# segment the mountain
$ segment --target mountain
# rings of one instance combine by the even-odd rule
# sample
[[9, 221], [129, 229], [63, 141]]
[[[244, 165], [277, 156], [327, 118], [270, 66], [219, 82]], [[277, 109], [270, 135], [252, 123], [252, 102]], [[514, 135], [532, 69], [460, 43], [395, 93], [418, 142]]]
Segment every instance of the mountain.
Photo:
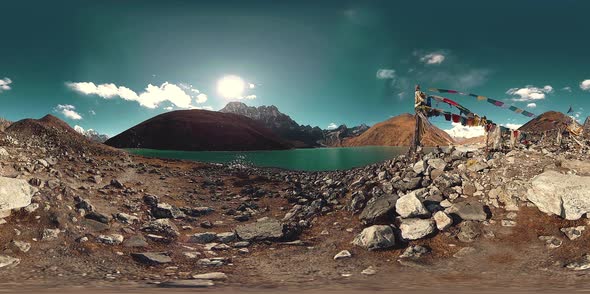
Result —
[[[377, 124], [373, 126], [359, 136], [344, 141], [342, 146], [409, 146], [413, 137], [415, 125], [415, 119], [413, 115], [406, 113]], [[446, 146], [454, 143], [454, 140], [444, 131], [429, 123], [428, 122], [422, 142], [422, 146]]]
[[318, 142], [324, 138], [323, 132], [320, 128], [307, 125], [300, 125], [287, 115], [280, 112], [277, 107], [273, 105], [269, 106], [252, 107], [240, 102], [230, 102], [219, 112], [226, 113], [231, 113], [247, 117], [259, 122], [271, 130], [281, 138], [292, 143], [294, 146], [302, 148], [311, 147], [316, 147], [320, 145]]
[[5, 131], [5, 133], [19, 142], [34, 146], [39, 146], [61, 154], [65, 152], [108, 154], [120, 153], [116, 149], [91, 141], [70, 127], [67, 123], [52, 115], [49, 114], [40, 119], [25, 119], [12, 123]]
[[76, 131], [92, 141], [102, 143], [109, 139], [109, 136], [102, 134], [101, 134], [96, 131], [92, 129], [84, 130], [85, 129], [77, 125], [73, 127]]
[[354, 128], [349, 128], [345, 125], [341, 125], [337, 128], [332, 130], [324, 130], [324, 138], [321, 142], [323, 146], [335, 147], [342, 146], [343, 142], [348, 139], [359, 136], [360, 135], [369, 129], [369, 126], [362, 124], [363, 125], [352, 127]]
[[181, 110], [164, 113], [147, 120], [107, 140], [105, 144], [119, 148], [144, 148], [166, 150], [207, 151], [233, 151], [290, 149], [292, 145], [276, 136], [272, 131], [252, 119], [236, 114], [194, 109], [195, 110]]
[[[542, 114], [536, 117], [525, 124], [519, 128], [520, 131], [531, 132], [533, 133], [538, 132], [542, 132], [556, 129], [554, 122], [564, 123], [566, 124], [570, 123], [572, 119], [568, 116], [560, 112], [553, 111], [549, 111]], [[575, 124], [581, 127], [581, 125], [574, 120]]]

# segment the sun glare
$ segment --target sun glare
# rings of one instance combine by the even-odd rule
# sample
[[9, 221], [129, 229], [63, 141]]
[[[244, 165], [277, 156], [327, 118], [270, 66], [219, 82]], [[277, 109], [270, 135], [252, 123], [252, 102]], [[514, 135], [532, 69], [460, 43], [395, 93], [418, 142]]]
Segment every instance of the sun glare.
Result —
[[230, 75], [231, 76], [226, 76], [220, 79], [217, 84], [217, 90], [220, 95], [225, 98], [238, 98], [243, 96], [246, 85], [244, 80], [238, 76]]

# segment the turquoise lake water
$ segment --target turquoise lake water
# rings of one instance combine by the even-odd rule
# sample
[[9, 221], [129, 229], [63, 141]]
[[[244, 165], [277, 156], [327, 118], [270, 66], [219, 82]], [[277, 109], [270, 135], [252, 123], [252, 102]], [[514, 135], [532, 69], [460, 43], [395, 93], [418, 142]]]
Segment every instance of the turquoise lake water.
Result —
[[343, 170], [364, 166], [394, 158], [401, 154], [407, 153], [407, 147], [370, 146], [366, 147], [324, 148], [283, 150], [271, 151], [249, 151], [245, 152], [225, 151], [178, 151], [143, 149], [126, 149], [131, 153], [148, 157], [153, 157], [173, 159], [179, 159], [213, 163], [239, 163], [261, 167], [273, 167], [292, 170], [313, 171], [320, 171]]

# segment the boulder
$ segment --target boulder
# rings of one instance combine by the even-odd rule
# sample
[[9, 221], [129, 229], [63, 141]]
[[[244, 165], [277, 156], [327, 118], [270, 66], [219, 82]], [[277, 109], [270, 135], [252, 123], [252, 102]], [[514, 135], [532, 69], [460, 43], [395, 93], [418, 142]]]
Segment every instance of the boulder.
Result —
[[387, 225], [373, 225], [373, 226], [365, 228], [361, 233], [354, 238], [353, 243], [354, 245], [362, 247], [371, 251], [372, 250], [383, 249], [393, 247], [395, 244], [395, 236], [392, 227]]
[[111, 234], [107, 235], [99, 235], [97, 238], [97, 240], [101, 243], [111, 245], [117, 245], [121, 244], [124, 240], [124, 239], [123, 235], [119, 234]]
[[37, 188], [35, 188], [29, 184], [26, 180], [22, 179], [17, 179], [4, 177], [0, 177], [0, 212], [4, 211], [8, 211], [14, 209], [19, 209], [28, 206], [31, 202], [32, 196], [37, 192]]
[[444, 211], [449, 214], [454, 214], [460, 217], [461, 219], [471, 221], [485, 221], [487, 218], [487, 214], [484, 207], [481, 203], [474, 201], [466, 201], [464, 202], [456, 203], [451, 206]]
[[382, 195], [384, 196], [375, 197], [368, 201], [364, 209], [361, 213], [359, 217], [360, 220], [367, 224], [374, 224], [378, 222], [383, 220], [387, 220], [391, 215], [395, 208], [399, 196], [395, 195]]
[[553, 171], [547, 171], [534, 177], [531, 183], [532, 187], [528, 190], [527, 195], [528, 200], [535, 204], [539, 210], [545, 213], [557, 215], [568, 220], [577, 220], [590, 211], [590, 177], [571, 175], [566, 175]]
[[410, 219], [406, 219], [402, 220], [400, 227], [401, 235], [403, 239], [410, 240], [417, 240], [425, 237], [435, 232], [436, 228], [435, 222], [431, 219], [421, 219], [414, 218]]
[[180, 218], [185, 217], [185, 214], [179, 209], [169, 204], [165, 203], [159, 203], [153, 207], [152, 208], [151, 212], [154, 217], [159, 219], [162, 218]]
[[413, 165], [413, 170], [417, 175], [424, 173], [426, 168], [426, 165], [423, 160], [421, 160], [417, 162]]
[[428, 216], [429, 212], [420, 200], [416, 195], [416, 191], [407, 194], [403, 196], [398, 199], [395, 205], [395, 210], [401, 217], [406, 218], [415, 217]]
[[227, 278], [228, 278], [226, 274], [222, 272], [209, 272], [211, 273], [197, 274], [193, 275], [192, 277], [193, 279], [202, 280], [211, 280], [216, 281], [227, 280]]
[[243, 240], [250, 241], [275, 240], [280, 239], [284, 237], [284, 225], [279, 221], [275, 219], [266, 218], [256, 222], [248, 224], [241, 225], [236, 228], [236, 232], [239, 238]]

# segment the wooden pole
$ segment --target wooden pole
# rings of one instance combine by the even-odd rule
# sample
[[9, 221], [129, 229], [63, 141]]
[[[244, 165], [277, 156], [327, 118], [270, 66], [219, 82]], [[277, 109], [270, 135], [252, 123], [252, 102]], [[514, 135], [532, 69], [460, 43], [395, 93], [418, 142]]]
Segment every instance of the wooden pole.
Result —
[[415, 109], [415, 127], [414, 134], [412, 142], [410, 149], [410, 154], [413, 158], [414, 161], [415, 159], [417, 154], [416, 154], [418, 147], [419, 145], [420, 147], [422, 128], [422, 120], [420, 115], [419, 114], [419, 110]]

